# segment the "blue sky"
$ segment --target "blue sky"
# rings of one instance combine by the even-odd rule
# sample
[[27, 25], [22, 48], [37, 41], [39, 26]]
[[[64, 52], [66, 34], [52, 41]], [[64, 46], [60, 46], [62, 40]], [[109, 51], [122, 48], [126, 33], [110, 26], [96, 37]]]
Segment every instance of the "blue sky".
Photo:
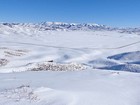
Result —
[[93, 23], [104, 24], [109, 26], [126, 27], [140, 27], [140, 0], [0, 0], [0, 22], [37, 22], [50, 21], [67, 22], [86, 23]]

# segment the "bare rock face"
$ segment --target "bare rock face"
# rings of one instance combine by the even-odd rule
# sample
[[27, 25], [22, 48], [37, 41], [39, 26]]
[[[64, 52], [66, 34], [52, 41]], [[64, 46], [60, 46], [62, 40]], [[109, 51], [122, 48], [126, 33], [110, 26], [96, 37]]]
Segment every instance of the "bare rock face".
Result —
[[3, 66], [7, 65], [8, 62], [10, 62], [6, 59], [0, 59], [0, 67]]
[[17, 50], [15, 51], [4, 51], [6, 57], [21, 56], [26, 55], [22, 52]]
[[86, 68], [86, 66], [81, 64], [74, 63], [66, 64], [62, 64], [51, 62], [46, 62], [37, 64], [36, 65], [33, 69], [32, 67], [32, 71], [40, 71], [44, 70], [57, 71], [74, 71], [85, 70]]

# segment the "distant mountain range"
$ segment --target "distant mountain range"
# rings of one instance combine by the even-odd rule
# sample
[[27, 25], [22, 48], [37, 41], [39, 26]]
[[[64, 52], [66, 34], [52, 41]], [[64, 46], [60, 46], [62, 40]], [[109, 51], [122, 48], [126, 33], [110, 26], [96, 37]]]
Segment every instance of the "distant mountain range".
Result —
[[70, 23], [54, 22], [44, 22], [40, 23], [0, 23], [0, 34], [3, 31], [10, 30], [15, 32], [17, 30], [18, 32], [18, 30], [22, 31], [20, 30], [27, 31], [33, 30], [40, 31], [46, 31], [50, 30], [59, 31], [75, 31], [79, 30], [88, 31], [116, 31], [122, 33], [132, 34], [136, 34], [140, 35], [140, 28], [117, 28], [109, 27], [105, 25], [94, 24], [86, 23], [81, 23], [83, 24], [77, 23]]

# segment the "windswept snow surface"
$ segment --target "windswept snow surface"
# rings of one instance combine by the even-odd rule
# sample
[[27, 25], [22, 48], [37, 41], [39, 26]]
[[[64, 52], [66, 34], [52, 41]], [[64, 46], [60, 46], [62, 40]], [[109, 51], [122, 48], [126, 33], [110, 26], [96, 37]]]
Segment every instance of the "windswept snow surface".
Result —
[[109, 71], [91, 70], [87, 70], [86, 71], [82, 71], [60, 72], [53, 72], [49, 71], [43, 72], [24, 72], [16, 73], [0, 74], [0, 83], [2, 84], [0, 87], [0, 101], [1, 105], [139, 105], [140, 103], [140, 93], [139, 89], [140, 83], [140, 75], [138, 74], [127, 72], [118, 72]]
[[[50, 26], [46, 26], [47, 30], [42, 30], [41, 28], [37, 30], [39, 26], [31, 24], [26, 25], [18, 24], [14, 26], [10, 24], [0, 25], [0, 93], [0, 105], [140, 105], [140, 36], [134, 33], [118, 32], [118, 30], [107, 30], [99, 29], [101, 25], [96, 25], [97, 30], [94, 29], [90, 30], [53, 30], [54, 26], [50, 23], [46, 23]], [[57, 23], [61, 28], [68, 25]], [[72, 24], [70, 25], [74, 27], [76, 25]]]

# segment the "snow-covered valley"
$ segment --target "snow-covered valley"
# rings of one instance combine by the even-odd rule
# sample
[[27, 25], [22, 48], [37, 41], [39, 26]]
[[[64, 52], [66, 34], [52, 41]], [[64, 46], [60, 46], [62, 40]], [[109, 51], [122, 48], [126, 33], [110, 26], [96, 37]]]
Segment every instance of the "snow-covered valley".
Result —
[[0, 27], [0, 93], [0, 104], [3, 105], [69, 105], [139, 105], [140, 103], [140, 38], [139, 31], [135, 31], [119, 29], [107, 28], [106, 26], [94, 24], [95, 25], [82, 25], [53, 23], [48, 23], [44, 25], [23, 24], [25, 25], [17, 24], [1, 24]]

